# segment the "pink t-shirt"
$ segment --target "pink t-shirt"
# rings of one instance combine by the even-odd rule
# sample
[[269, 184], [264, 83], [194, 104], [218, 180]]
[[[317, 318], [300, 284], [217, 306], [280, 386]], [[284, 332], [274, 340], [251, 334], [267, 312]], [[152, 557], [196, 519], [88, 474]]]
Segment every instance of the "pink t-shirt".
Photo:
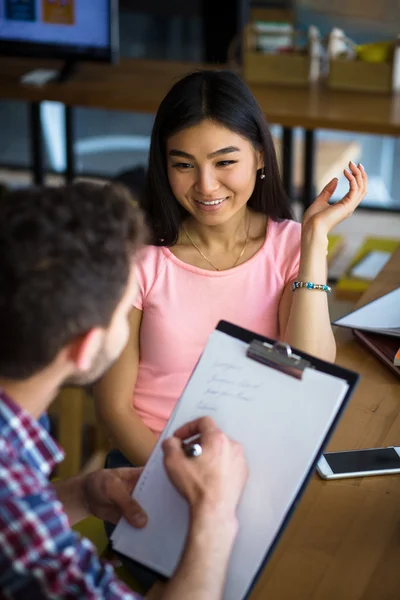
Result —
[[162, 431], [194, 368], [207, 342], [209, 336], [221, 319], [274, 339], [279, 338], [278, 307], [285, 285], [297, 276], [299, 264], [301, 225], [292, 220], [278, 222], [269, 221], [267, 234], [264, 244], [252, 258], [236, 267], [225, 271], [209, 271], [182, 262], [166, 247], [148, 246], [137, 261], [137, 273], [139, 292], [134, 306], [143, 312], [140, 334], [140, 360], [134, 395], [134, 407], [147, 426], [157, 434]]

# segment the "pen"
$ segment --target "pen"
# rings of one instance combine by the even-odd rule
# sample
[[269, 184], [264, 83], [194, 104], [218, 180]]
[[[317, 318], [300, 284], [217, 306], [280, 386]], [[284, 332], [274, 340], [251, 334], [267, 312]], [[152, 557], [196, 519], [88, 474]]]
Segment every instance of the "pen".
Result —
[[200, 434], [196, 434], [185, 439], [181, 441], [181, 446], [184, 452], [187, 457], [193, 458], [201, 456], [202, 452], [202, 448], [200, 443]]

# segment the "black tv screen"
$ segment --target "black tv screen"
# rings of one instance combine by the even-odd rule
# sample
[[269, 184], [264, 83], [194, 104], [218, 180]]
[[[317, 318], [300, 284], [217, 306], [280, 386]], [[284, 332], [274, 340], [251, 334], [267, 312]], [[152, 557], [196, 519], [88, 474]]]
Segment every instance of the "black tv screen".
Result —
[[117, 59], [118, 51], [118, 0], [0, 0], [0, 52], [7, 55], [58, 58], [69, 60], [99, 60], [111, 62]]

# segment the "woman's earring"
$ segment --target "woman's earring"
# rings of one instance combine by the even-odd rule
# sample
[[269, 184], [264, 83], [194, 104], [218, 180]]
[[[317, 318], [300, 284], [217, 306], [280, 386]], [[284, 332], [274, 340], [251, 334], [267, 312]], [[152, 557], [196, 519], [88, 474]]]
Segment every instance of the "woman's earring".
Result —
[[264, 180], [265, 178], [265, 168], [264, 166], [261, 170], [260, 177], [261, 180]]

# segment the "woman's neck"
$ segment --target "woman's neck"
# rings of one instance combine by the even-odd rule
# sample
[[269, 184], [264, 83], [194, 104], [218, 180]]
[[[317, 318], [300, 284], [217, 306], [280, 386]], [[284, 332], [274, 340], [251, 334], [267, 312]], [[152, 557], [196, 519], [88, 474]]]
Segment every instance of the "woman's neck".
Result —
[[184, 227], [191, 237], [204, 248], [210, 250], [216, 250], [228, 252], [235, 248], [238, 242], [244, 242], [247, 236], [251, 215], [250, 210], [245, 206], [226, 222], [218, 225], [212, 226], [204, 225], [190, 216], [184, 223]]

